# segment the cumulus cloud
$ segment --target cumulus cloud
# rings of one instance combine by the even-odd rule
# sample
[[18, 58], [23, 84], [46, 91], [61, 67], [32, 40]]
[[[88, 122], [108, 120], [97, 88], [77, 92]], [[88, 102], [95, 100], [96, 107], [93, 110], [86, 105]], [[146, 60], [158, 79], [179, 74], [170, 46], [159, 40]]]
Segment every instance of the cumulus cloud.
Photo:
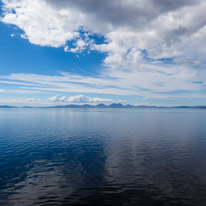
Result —
[[89, 39], [87, 34], [84, 34], [83, 38], [79, 38], [73, 45], [74, 47], [69, 50], [70, 52], [75, 53], [80, 53], [86, 49], [90, 49], [90, 48], [94, 41], [90, 39]]
[[108, 102], [115, 102], [115, 100], [111, 99], [94, 98], [89, 97], [84, 95], [78, 95], [76, 96], [72, 96], [68, 97], [64, 96], [60, 97], [61, 96], [55, 96], [48, 98], [48, 101], [52, 102], [71, 103], [91, 103]]
[[69, 52], [69, 46], [65, 46], [64, 49], [65, 52]]
[[16, 25], [24, 31], [23, 38], [27, 38], [31, 43], [43, 46], [49, 46], [56, 47], [65, 46], [67, 41], [76, 40], [76, 47], [70, 49], [70, 52], [81, 52], [85, 46], [88, 46], [88, 38], [86, 42], [81, 38], [80, 30], [89, 31], [94, 34], [101, 33], [108, 40], [107, 44], [100, 45], [90, 44], [91, 49], [95, 49], [108, 53], [108, 58], [104, 61], [107, 63], [118, 63], [125, 58], [130, 62], [131, 58], [136, 59], [140, 59], [142, 50], [147, 50], [149, 57], [154, 59], [174, 57], [182, 55], [184, 51], [183, 45], [185, 42], [189, 43], [193, 37], [193, 44], [196, 38], [204, 38], [204, 34], [206, 22], [206, 18], [204, 14], [206, 6], [206, 2], [202, 0], [181, 0], [177, 1], [167, 0], [110, 0], [112, 1], [94, 0], [35, 0], [3, 0], [3, 15], [2, 22]]
[[33, 98], [35, 97], [27, 98], [8, 99], [0, 99], [0, 104], [7, 104], [17, 106], [40, 106], [51, 106], [55, 104], [59, 105], [74, 104], [84, 104], [86, 103], [95, 105], [99, 103], [103, 103], [107, 104], [116, 102], [118, 103], [123, 102], [125, 101], [120, 100], [116, 100], [105, 98], [107, 99], [96, 97], [93, 98], [88, 96], [83, 95], [69, 96], [60, 96], [56, 95], [45, 99], [39, 98]]
[[[98, 77], [89, 77], [67, 73], [63, 73], [58, 76], [52, 76], [29, 74], [14, 74], [3, 78], [9, 80], [14, 80], [20, 84], [24, 81], [25, 84], [34, 84], [32, 85], [26, 85], [20, 89], [36, 90], [38, 84], [38, 90], [47, 91], [58, 91], [82, 93], [93, 93], [127, 95], [139, 95], [159, 98], [179, 96], [180, 97], [204, 97], [206, 83], [205, 81], [206, 73], [204, 68], [206, 64], [205, 56], [206, 16], [205, 14], [206, 4], [205, 0], [181, 0], [177, 1], [171, 0], [111, 0], [109, 1], [101, 0], [13, 0], [3, 0], [3, 14], [1, 21], [7, 24], [12, 24], [23, 30], [22, 38], [28, 39], [31, 43], [42, 46], [59, 47], [63, 47], [65, 52], [80, 53], [86, 49], [107, 53], [104, 63], [108, 68], [102, 71]], [[96, 35], [101, 34], [106, 40], [102, 43], [96, 44], [95, 40], [92, 40], [91, 35]], [[72, 42], [71, 47], [67, 45], [68, 40]], [[172, 62], [167, 64], [167, 59]]]
[[[14, 24], [25, 32], [22, 36], [23, 38], [27, 38], [31, 43], [43, 46], [59, 47], [65, 44], [69, 40], [73, 39], [79, 35], [75, 30], [78, 30], [78, 24], [75, 22], [78, 21], [78, 15], [76, 16], [74, 11], [71, 13], [69, 10], [68, 12], [63, 10], [58, 11], [49, 6], [46, 1], [42, 1], [24, 0], [20, 1], [16, 0], [12, 1], [8, 0], [5, 0], [3, 8], [5, 15], [2, 21], [6, 23]], [[70, 22], [74, 22], [71, 25]]]

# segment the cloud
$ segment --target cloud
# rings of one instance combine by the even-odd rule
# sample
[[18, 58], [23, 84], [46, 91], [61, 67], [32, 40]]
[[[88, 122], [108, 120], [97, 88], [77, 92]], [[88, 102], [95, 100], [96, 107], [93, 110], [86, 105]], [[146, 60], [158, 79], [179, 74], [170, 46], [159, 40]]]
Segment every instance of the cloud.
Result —
[[[115, 102], [115, 100], [111, 99], [94, 98], [93, 98], [86, 96], [82, 95], [78, 95], [76, 96], [72, 96], [68, 97], [64, 96], [60, 97], [59, 96], [55, 96], [48, 98], [48, 101], [52, 102], [65, 103], [93, 103], [106, 102], [104, 103], [109, 102]], [[117, 101], [119, 102], [122, 100]]]
[[119, 69], [118, 71], [115, 69], [105, 69], [97, 77], [87, 76], [83, 76], [75, 74], [62, 72], [60, 75], [53, 76], [21, 73], [17, 74], [14, 73], [7, 76], [0, 76], [0, 82], [7, 84], [15, 85], [15, 90], [24, 91], [28, 92], [32, 91], [41, 93], [46, 92], [58, 92], [79, 93], [83, 94], [88, 93], [118, 95], [132, 95], [150, 98], [205, 98], [206, 82], [206, 71], [200, 68], [195, 70], [181, 65], [177, 67], [173, 65], [158, 65], [144, 64], [142, 65], [138, 65], [138, 68], [128, 69]]
[[38, 103], [42, 101], [41, 99], [35, 98], [21, 98], [14, 101], [17, 102], [23, 102], [26, 103], [24, 102], [33, 103]]
[[32, 106], [47, 105], [46, 101], [41, 99], [35, 98], [22, 98], [10, 99], [6, 99], [0, 98], [0, 105], [4, 105], [19, 106]]
[[[14, 74], [2, 77], [3, 81], [19, 84], [19, 90], [37, 90], [40, 92], [46, 91], [122, 95], [134, 95], [152, 98], [205, 98], [206, 84], [206, 73], [205, 69], [206, 61], [205, 57], [206, 53], [205, 45], [206, 27], [206, 17], [205, 12], [206, 6], [206, 2], [202, 0], [181, 0], [177, 1], [169, 0], [112, 0], [108, 1], [100, 0], [16, 0], [3, 0], [3, 14], [1, 21], [7, 24], [12, 24], [20, 28], [23, 32], [21, 37], [27, 39], [33, 44], [42, 46], [61, 47], [67, 52], [79, 53], [85, 50], [93, 50], [108, 54], [103, 62], [106, 67], [97, 77], [76, 75], [77, 74], [63, 73], [55, 76], [31, 74]], [[106, 40], [98, 44], [90, 37], [101, 34]], [[68, 40], [70, 43], [68, 47]]]
[[59, 47], [65, 45], [66, 41], [71, 40], [80, 34], [77, 32], [79, 24], [76, 24], [78, 20], [78, 15], [76, 15], [75, 11], [70, 11], [66, 12], [63, 10], [59, 11], [54, 9], [45, 1], [21, 0], [23, 1], [13, 0], [15, 1], [6, 0], [3, 1], [4, 5], [3, 9], [5, 14], [2, 20], [3, 22], [15, 25], [21, 29], [25, 32], [21, 37], [28, 39], [31, 43], [36, 44], [42, 46], [46, 46]]
[[60, 96], [56, 95], [45, 99], [37, 98], [33, 97], [29, 98], [25, 98], [7, 99], [0, 99], [0, 104], [7, 104], [17, 106], [40, 106], [51, 106], [55, 104], [60, 105], [73, 104], [86, 104], [84, 103], [93, 104], [103, 103], [107, 104], [116, 102], [118, 103], [123, 102], [125, 101], [120, 100], [116, 100], [105, 98], [107, 99], [96, 97], [91, 97], [83, 95], [69, 96]]
[[69, 47], [67, 46], [65, 46], [64, 49], [65, 52], [69, 52]]
[[[177, 1], [167, 0], [166, 1], [160, 0], [110, 0], [112, 1], [94, 0], [35, 0], [3, 0], [3, 13], [2, 22], [15, 25], [24, 31], [22, 37], [28, 39], [31, 43], [43, 46], [59, 47], [66, 46], [67, 41], [76, 40], [75, 47], [70, 49], [70, 52], [80, 52], [88, 45], [93, 49], [109, 53], [108, 56], [104, 61], [109, 64], [118, 63], [126, 58], [130, 62], [131, 58], [136, 59], [141, 59], [141, 51], [146, 50], [151, 59], [168, 58], [179, 56], [184, 53], [183, 46], [187, 41], [189, 48], [199, 37], [204, 38], [204, 32], [206, 24], [206, 18], [204, 14], [206, 6], [206, 2], [202, 0], [181, 0]], [[87, 41], [83, 40], [80, 31], [87, 31], [93, 34], [103, 34], [107, 40], [107, 44], [97, 45], [93, 42], [89, 44], [89, 35]], [[67, 52], [69, 48], [65, 47], [65, 51]]]

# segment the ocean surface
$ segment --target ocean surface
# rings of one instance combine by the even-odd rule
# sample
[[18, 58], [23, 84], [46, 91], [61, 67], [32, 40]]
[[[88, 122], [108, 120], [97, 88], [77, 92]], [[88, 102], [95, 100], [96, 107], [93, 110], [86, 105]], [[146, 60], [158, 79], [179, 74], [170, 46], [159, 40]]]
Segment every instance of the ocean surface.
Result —
[[53, 205], [98, 205], [160, 206], [164, 205], [171, 206], [206, 206], [206, 110], [200, 109], [0, 109], [0, 205], [6, 206]]

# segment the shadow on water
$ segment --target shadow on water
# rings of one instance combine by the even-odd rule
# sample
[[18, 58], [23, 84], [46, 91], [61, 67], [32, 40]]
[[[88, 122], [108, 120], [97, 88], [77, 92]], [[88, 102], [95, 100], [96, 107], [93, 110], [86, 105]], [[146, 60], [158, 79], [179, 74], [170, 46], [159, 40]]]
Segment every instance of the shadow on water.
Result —
[[[1, 194], [0, 203], [18, 205], [30, 205], [34, 204], [41, 205], [53, 203], [58, 204], [65, 201], [68, 197], [67, 203], [77, 202], [80, 199], [89, 196], [93, 188], [98, 188], [104, 181], [104, 163], [106, 158], [104, 154], [104, 148], [100, 139], [94, 135], [92, 138], [91, 133], [89, 138], [84, 136], [72, 137], [68, 142], [64, 140], [59, 142], [52, 138], [50, 143], [47, 146], [39, 144], [35, 149], [24, 152], [24, 156], [18, 157], [11, 156], [12, 161], [7, 163], [7, 167], [1, 170]], [[20, 157], [23, 161], [13, 161], [14, 158], [19, 159]], [[13, 168], [10, 167], [11, 163]]]

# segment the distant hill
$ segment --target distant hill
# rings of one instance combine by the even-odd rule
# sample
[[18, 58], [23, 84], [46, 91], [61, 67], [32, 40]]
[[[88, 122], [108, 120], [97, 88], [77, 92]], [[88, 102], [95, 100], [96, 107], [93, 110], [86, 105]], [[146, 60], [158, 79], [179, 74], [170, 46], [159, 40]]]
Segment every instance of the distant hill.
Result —
[[0, 105], [0, 108], [18, 108], [14, 106], [3, 105]]
[[108, 106], [106, 107], [113, 108], [124, 108], [124, 106], [120, 103], [115, 103], [111, 104]]
[[113, 103], [109, 105], [106, 105], [102, 103], [101, 104], [93, 105], [86, 104], [80, 105], [71, 104], [69, 105], [63, 105], [48, 107], [46, 108], [165, 108], [163, 107], [152, 106], [144, 105], [140, 105], [136, 106], [128, 104], [127, 105], [123, 105], [120, 103]]
[[26, 106], [20, 107], [5, 105], [0, 105], [0, 108], [180, 108], [184, 109], [182, 108], [206, 109], [206, 106], [183, 106], [165, 107], [152, 106], [146, 105], [140, 105], [136, 106], [128, 104], [127, 105], [123, 105], [120, 103], [113, 103], [109, 105], [106, 105], [102, 103], [101, 104], [93, 105], [88, 104], [78, 105], [74, 104], [64, 105], [51, 106], [45, 107], [36, 107]]
[[172, 108], [204, 108], [202, 109], [206, 108], [206, 106], [176, 106]]
[[71, 105], [61, 105], [49, 107], [45, 107], [48, 108], [93, 108], [97, 106], [87, 104], [81, 105], [69, 104]]

